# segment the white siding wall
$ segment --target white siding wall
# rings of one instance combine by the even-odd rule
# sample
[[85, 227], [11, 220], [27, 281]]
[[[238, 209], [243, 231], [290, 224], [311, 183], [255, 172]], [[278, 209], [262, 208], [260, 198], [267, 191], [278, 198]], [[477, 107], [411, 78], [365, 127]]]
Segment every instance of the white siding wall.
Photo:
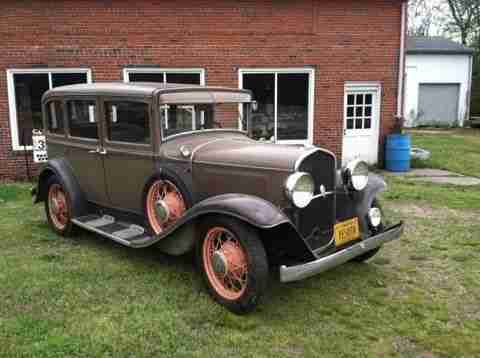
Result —
[[422, 54], [407, 54], [406, 59], [406, 73], [405, 104], [404, 113], [407, 120], [406, 126], [412, 126], [417, 114], [418, 105], [419, 87], [420, 83], [459, 83], [460, 85], [458, 122], [462, 124], [469, 107], [466, 102], [470, 100], [470, 82], [471, 60], [470, 55], [446, 55], [434, 54], [430, 55]]

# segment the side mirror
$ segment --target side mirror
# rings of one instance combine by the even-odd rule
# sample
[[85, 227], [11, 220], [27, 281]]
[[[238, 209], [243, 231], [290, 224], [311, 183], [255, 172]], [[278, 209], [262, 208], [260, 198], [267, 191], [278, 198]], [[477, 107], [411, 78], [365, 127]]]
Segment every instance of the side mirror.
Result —
[[253, 113], [254, 111], [255, 113], [258, 109], [258, 102], [256, 101], [252, 101], [251, 104]]

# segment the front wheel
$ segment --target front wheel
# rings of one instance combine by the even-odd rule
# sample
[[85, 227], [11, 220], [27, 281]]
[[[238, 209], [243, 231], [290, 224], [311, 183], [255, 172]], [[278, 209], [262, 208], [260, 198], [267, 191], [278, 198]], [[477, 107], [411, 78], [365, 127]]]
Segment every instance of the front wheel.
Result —
[[268, 265], [266, 253], [255, 229], [247, 224], [232, 218], [220, 216], [207, 218], [201, 225], [199, 238], [196, 251], [197, 260], [210, 293], [215, 300], [234, 313], [241, 314], [251, 312], [257, 305], [266, 288], [268, 277]]

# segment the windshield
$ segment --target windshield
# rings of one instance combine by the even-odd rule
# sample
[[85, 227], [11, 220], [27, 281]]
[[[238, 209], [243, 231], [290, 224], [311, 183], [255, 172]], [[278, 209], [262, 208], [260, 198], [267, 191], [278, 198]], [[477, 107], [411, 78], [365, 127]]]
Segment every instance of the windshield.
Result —
[[210, 129], [220, 129], [247, 130], [248, 117], [250, 112], [250, 103], [243, 103], [240, 107], [239, 103], [218, 103], [214, 104], [164, 104], [160, 106], [160, 116], [163, 134], [163, 138], [182, 133], [194, 131], [200, 131]]

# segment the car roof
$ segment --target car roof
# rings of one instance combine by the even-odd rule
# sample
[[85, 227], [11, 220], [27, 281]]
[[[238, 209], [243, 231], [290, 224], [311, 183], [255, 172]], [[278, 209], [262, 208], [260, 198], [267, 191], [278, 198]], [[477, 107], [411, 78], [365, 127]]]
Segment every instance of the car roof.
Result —
[[242, 89], [238, 89], [223, 87], [205, 86], [189, 84], [164, 83], [152, 82], [95, 82], [93, 83], [68, 85], [56, 87], [46, 92], [43, 97], [43, 100], [53, 97], [63, 95], [114, 95], [132, 95], [149, 97], [155, 94], [162, 94], [180, 92], [180, 93], [191, 92], [223, 92], [242, 93], [251, 95], [251, 91]]

